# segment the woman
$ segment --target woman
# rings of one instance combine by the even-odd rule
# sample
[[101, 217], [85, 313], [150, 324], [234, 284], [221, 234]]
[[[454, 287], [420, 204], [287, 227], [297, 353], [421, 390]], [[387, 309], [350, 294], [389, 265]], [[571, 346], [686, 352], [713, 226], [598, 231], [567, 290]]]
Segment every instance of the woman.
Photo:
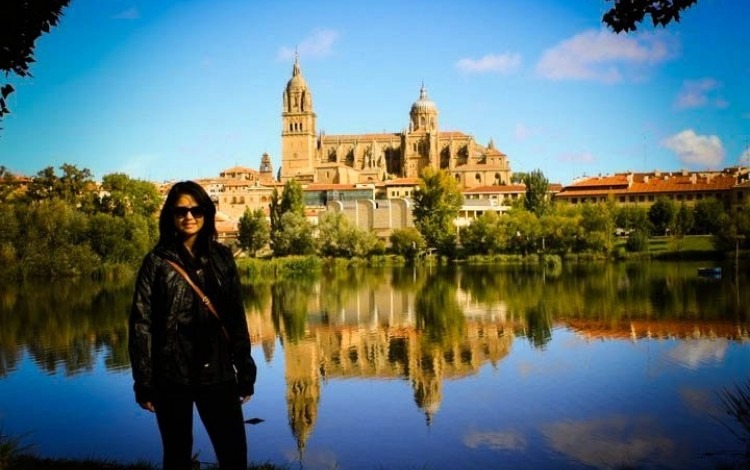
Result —
[[[138, 273], [129, 323], [129, 349], [136, 401], [142, 408], [155, 413], [163, 444], [163, 466], [165, 470], [187, 470], [191, 468], [193, 403], [197, 409], [213, 445], [221, 470], [247, 470], [247, 446], [241, 406], [253, 396], [256, 367], [251, 355], [251, 348], [236, 266], [230, 250], [216, 241], [215, 207], [204, 189], [193, 181], [178, 182], [171, 188], [160, 214], [159, 225], [160, 236], [156, 247], [146, 256]], [[216, 314], [204, 303], [184, 275], [210, 299]]]

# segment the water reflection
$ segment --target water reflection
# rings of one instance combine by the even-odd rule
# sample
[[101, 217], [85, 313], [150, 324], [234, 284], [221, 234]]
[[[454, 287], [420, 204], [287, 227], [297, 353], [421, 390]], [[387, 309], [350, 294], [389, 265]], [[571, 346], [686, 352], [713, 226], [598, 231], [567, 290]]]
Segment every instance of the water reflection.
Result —
[[[741, 306], [750, 304], [750, 292], [737, 288], [747, 280], [707, 280], [696, 277], [696, 265], [684, 263], [565, 265], [562, 270], [546, 272], [526, 267], [441, 267], [326, 270], [319, 279], [304, 278], [270, 284], [246, 281], [243, 290], [253, 342], [261, 347], [264, 360], [270, 364], [279, 353], [283, 355], [288, 425], [300, 453], [306, 448], [316, 426], [325, 382], [341, 379], [396, 380], [410, 384], [413, 401], [429, 428], [442, 407], [445, 383], [478, 375], [483, 366], [496, 367], [508, 358], [518, 339], [539, 352], [548, 348], [558, 329], [573, 331], [581, 338], [624, 340], [635, 344], [643, 338], [681, 339], [663, 354], [662, 360], [693, 370], [724, 361], [733, 342], [748, 342], [749, 313]], [[0, 379], [13, 373], [25, 351], [42, 371], [69, 376], [91, 370], [101, 355], [107, 371], [127, 370], [127, 317], [131, 293], [130, 280], [118, 283], [70, 282], [0, 287]], [[675, 444], [661, 431], [657, 418], [614, 413], [585, 420], [569, 419], [540, 423], [539, 431], [551, 449], [585, 465], [601, 465], [603, 461], [622, 464], [645, 461], [658, 462], [672, 454]], [[533, 444], [529, 431], [511, 427], [467, 430], [461, 440], [468, 449], [522, 453]], [[681, 399], [696, 409], [706, 400], [705, 391], [685, 390]], [[584, 439], [592, 445], [575, 446]]]

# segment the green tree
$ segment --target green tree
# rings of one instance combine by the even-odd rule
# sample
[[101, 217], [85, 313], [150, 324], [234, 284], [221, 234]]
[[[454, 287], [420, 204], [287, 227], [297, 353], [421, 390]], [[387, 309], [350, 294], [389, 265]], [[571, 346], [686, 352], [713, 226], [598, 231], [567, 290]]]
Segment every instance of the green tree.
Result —
[[717, 233], [720, 229], [727, 216], [723, 203], [715, 198], [708, 198], [696, 202], [694, 209], [694, 232], [700, 234], [712, 234]]
[[615, 223], [617, 228], [625, 230], [629, 232], [635, 230], [644, 230], [648, 233], [650, 230], [650, 223], [648, 217], [648, 213], [646, 209], [640, 206], [630, 205], [618, 207], [615, 212]]
[[273, 245], [274, 256], [302, 255], [311, 254], [315, 251], [315, 242], [312, 236], [312, 228], [310, 222], [302, 215], [292, 211], [284, 213], [281, 217], [280, 224], [281, 228], [274, 234]]
[[[33, 56], [36, 40], [44, 33], [48, 33], [52, 27], [57, 25], [64, 9], [69, 4], [71, 0], [4, 0], [0, 5], [0, 71], [4, 72], [6, 77], [12, 73], [20, 77], [32, 76], [29, 69], [31, 63], [35, 61]], [[10, 113], [6, 100], [10, 94], [14, 92], [13, 86], [8, 83], [0, 86], [0, 121], [5, 114]]]
[[[313, 246], [311, 232], [312, 228], [304, 215], [305, 206], [303, 189], [296, 180], [288, 180], [285, 184], [280, 198], [278, 192], [275, 188], [272, 194], [270, 209], [271, 227], [271, 244], [275, 255], [280, 256], [309, 253], [309, 245]], [[285, 220], [295, 225], [291, 227], [285, 227]], [[300, 240], [291, 240], [291, 236], [300, 236]], [[296, 217], [284, 217], [291, 213]]]
[[133, 214], [122, 217], [104, 213], [97, 213], [89, 217], [87, 240], [94, 252], [106, 263], [117, 263], [135, 265], [155, 242], [155, 221], [153, 217], [147, 217], [137, 214]]
[[687, 235], [693, 229], [694, 223], [694, 218], [693, 209], [683, 203], [680, 206], [675, 216], [674, 231], [675, 235], [680, 236]]
[[291, 212], [296, 213], [303, 216], [305, 207], [303, 187], [295, 180], [289, 180], [285, 183], [281, 198], [280, 209], [282, 216], [284, 213]]
[[36, 204], [25, 206], [25, 210], [19, 214], [19, 238], [16, 245], [16, 251], [22, 275], [32, 277], [54, 277], [90, 274], [99, 267], [101, 260], [92, 250], [88, 241], [88, 216], [78, 211], [70, 204], [58, 199], [40, 201]]
[[340, 212], [326, 211], [320, 217], [318, 227], [318, 243], [320, 252], [326, 256], [351, 258], [352, 257], [366, 257], [376, 251], [382, 251], [381, 243], [373, 233], [356, 227]]
[[123, 173], [111, 173], [103, 177], [101, 187], [103, 194], [98, 200], [97, 207], [99, 211], [122, 217], [129, 214], [137, 214], [149, 217], [155, 215], [162, 203], [162, 199], [156, 187], [153, 183], [144, 180], [134, 179]]
[[506, 218], [502, 219], [505, 232], [508, 238], [508, 249], [512, 252], [526, 255], [535, 252], [541, 248], [542, 232], [542, 227], [539, 219], [535, 213], [522, 209], [514, 209], [507, 213]]
[[501, 216], [491, 210], [483, 214], [475, 220], [468, 226], [462, 229], [460, 236], [461, 244], [468, 255], [493, 254], [499, 253], [505, 249], [507, 244], [507, 238], [501, 222]]
[[414, 202], [413, 213], [415, 225], [425, 239], [428, 245], [437, 249], [439, 255], [452, 257], [455, 251], [457, 237], [454, 222], [463, 203], [463, 197], [458, 182], [445, 171], [427, 167], [422, 172], [419, 186], [413, 196]]
[[49, 166], [38, 172], [29, 185], [26, 197], [33, 201], [49, 200], [57, 198], [73, 204], [77, 208], [88, 212], [93, 206], [96, 185], [89, 169], [79, 169], [76, 165], [64, 164], [59, 167], [63, 172], [62, 176], [58, 176], [54, 168]]
[[750, 211], [745, 210], [741, 211], [732, 211], [725, 217], [719, 230], [714, 234], [713, 241], [714, 246], [717, 250], [726, 251], [734, 250], [738, 247], [747, 247], [750, 243]]
[[570, 252], [575, 250], [580, 230], [580, 212], [573, 208], [567, 207], [558, 208], [556, 207], [540, 218], [542, 242], [542, 248], [544, 252], [559, 253], [561, 254]]
[[14, 194], [16, 190], [16, 181], [15, 177], [4, 165], [0, 165], [0, 203], [12, 200]]
[[581, 208], [581, 219], [580, 224], [584, 234], [584, 244], [587, 249], [592, 251], [608, 253], [613, 248], [614, 242], [613, 238], [615, 229], [615, 207], [612, 203], [602, 204], [590, 204], [586, 203]]
[[677, 210], [673, 201], [664, 197], [659, 197], [649, 209], [648, 212], [648, 218], [653, 227], [656, 234], [665, 234], [669, 231], [673, 230]]
[[421, 252], [426, 248], [426, 243], [420, 232], [416, 229], [412, 227], [407, 227], [402, 229], [397, 229], [392, 232], [390, 237], [391, 251], [396, 254], [402, 256], [407, 259], [412, 260]]
[[603, 15], [602, 21], [616, 32], [628, 32], [637, 30], [637, 24], [643, 21], [646, 16], [650, 16], [653, 26], [667, 26], [670, 22], [675, 21], [679, 22], [681, 12], [695, 4], [698, 0], [606, 0], [613, 3], [613, 7]]
[[628, 235], [625, 246], [628, 252], [640, 252], [645, 251], [648, 247], [648, 234], [646, 230], [640, 229], [636, 229], [631, 232]]
[[252, 212], [248, 206], [239, 220], [238, 228], [239, 232], [238, 237], [238, 245], [249, 254], [254, 257], [256, 252], [270, 242], [270, 225], [262, 209], [258, 208]]
[[547, 211], [549, 207], [549, 181], [544, 175], [542, 171], [538, 169], [524, 175], [523, 182], [526, 187], [524, 203], [524, 208], [538, 216], [544, 215]]
[[33, 201], [49, 200], [59, 196], [61, 191], [60, 188], [61, 184], [57, 175], [56, 175], [54, 167], [49, 166], [39, 171], [32, 179], [28, 187], [27, 194], [28, 198]]

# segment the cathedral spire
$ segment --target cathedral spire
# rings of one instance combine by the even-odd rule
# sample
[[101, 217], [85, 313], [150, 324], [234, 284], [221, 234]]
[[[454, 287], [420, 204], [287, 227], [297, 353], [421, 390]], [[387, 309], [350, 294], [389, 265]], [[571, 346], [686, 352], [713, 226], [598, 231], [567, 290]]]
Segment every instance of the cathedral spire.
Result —
[[296, 76], [300, 75], [301, 73], [299, 66], [298, 55], [298, 51], [296, 47], [295, 48], [295, 57], [292, 75], [293, 77]]

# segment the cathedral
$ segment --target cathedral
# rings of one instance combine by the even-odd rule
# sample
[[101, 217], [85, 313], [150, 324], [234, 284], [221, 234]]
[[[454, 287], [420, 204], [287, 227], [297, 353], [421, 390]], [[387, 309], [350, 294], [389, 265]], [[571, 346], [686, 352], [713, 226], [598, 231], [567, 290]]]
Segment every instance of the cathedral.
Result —
[[511, 170], [507, 156], [495, 148], [492, 140], [485, 146], [478, 144], [472, 136], [458, 131], [439, 131], [438, 107], [428, 97], [426, 88], [422, 85], [418, 99], [411, 105], [408, 128], [400, 132], [350, 135], [330, 135], [318, 131], [311, 90], [302, 75], [297, 56], [295, 59], [291, 76], [283, 93], [281, 163], [279, 178], [282, 183], [293, 178], [301, 183], [346, 184], [378, 183], [399, 178], [418, 178], [422, 170], [427, 167], [444, 169], [454, 176], [463, 189], [510, 184]]

